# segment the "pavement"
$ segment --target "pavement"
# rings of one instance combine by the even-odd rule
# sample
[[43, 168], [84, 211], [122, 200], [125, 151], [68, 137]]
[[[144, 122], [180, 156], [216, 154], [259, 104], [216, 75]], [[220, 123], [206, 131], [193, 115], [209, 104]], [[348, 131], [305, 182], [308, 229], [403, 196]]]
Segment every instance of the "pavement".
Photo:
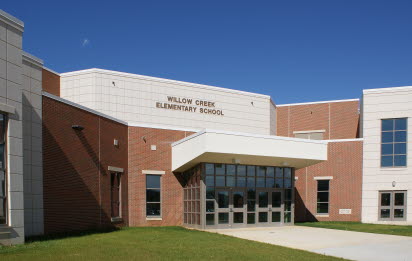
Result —
[[412, 261], [412, 237], [378, 234], [330, 229], [306, 227], [300, 226], [284, 226], [282, 227], [275, 227], [231, 229], [207, 229], [207, 231], [236, 237], [251, 240], [298, 249], [305, 250], [321, 254], [344, 258], [352, 260], [371, 261]]

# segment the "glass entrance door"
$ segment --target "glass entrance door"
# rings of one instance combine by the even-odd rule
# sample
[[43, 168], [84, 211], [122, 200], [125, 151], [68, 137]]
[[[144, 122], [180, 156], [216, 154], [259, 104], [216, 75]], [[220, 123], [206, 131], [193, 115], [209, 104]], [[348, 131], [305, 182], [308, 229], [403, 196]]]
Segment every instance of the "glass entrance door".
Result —
[[217, 227], [231, 227], [232, 220], [230, 208], [230, 194], [231, 194], [230, 190], [224, 189], [217, 189], [216, 192], [216, 217], [216, 221]]
[[263, 225], [272, 225], [279, 224], [279, 225], [283, 223], [283, 194], [282, 190], [258, 189], [257, 192], [257, 223], [262, 226]]
[[246, 224], [247, 215], [246, 214], [246, 192], [244, 188], [238, 189], [235, 188], [231, 189], [216, 189], [216, 204], [217, 220], [216, 224], [220, 227], [244, 227]]
[[230, 213], [231, 211], [233, 220], [232, 218], [233, 223], [232, 226], [235, 227], [245, 227], [246, 223], [246, 193], [245, 189], [238, 189], [234, 188], [231, 192]]

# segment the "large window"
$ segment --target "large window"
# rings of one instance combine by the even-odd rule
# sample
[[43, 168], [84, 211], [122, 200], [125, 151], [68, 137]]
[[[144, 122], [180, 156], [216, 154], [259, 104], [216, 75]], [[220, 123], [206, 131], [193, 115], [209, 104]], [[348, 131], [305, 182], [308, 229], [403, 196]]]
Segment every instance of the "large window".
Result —
[[407, 118], [400, 118], [396, 119], [383, 119], [381, 129], [381, 167], [402, 167], [407, 165]]
[[406, 191], [379, 191], [379, 220], [402, 221], [406, 220], [406, 201], [407, 197]]
[[328, 214], [329, 212], [329, 180], [318, 180], [317, 189], [317, 214]]
[[6, 168], [6, 150], [5, 152], [6, 144], [6, 117], [4, 114], [0, 114], [0, 224], [3, 224], [7, 222], [7, 214], [6, 209], [7, 211], [7, 193]]
[[146, 175], [146, 213], [147, 217], [160, 217], [161, 215], [161, 176], [159, 175]]

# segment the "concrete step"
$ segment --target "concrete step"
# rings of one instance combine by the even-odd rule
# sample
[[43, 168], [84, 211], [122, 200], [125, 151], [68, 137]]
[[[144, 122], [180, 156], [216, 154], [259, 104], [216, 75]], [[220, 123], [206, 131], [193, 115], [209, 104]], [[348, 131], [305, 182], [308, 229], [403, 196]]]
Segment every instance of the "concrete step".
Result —
[[0, 226], [0, 245], [11, 245], [10, 237], [11, 235], [11, 228], [6, 226]]

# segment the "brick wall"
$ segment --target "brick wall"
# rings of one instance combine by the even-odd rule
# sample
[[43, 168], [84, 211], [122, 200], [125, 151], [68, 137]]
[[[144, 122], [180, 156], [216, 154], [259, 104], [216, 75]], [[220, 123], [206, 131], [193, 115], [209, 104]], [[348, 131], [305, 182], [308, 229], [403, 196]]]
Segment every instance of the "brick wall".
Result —
[[[44, 206], [45, 234], [88, 229], [93, 229], [113, 226], [110, 219], [111, 210], [110, 201], [110, 174], [108, 170], [108, 166], [124, 168], [124, 173], [122, 177], [122, 216], [124, 220], [120, 225], [128, 225], [128, 214], [127, 207], [128, 197], [127, 171], [128, 145], [127, 126], [118, 123], [47, 97], [43, 95], [43, 158], [44, 180]], [[84, 127], [83, 131], [72, 130], [72, 125], [80, 125]], [[112, 146], [114, 138], [119, 140], [119, 147]]]
[[[328, 160], [324, 162], [305, 168], [296, 171], [295, 174], [298, 179], [295, 182], [296, 191], [295, 192], [295, 222], [308, 221], [360, 221], [361, 217], [362, 172], [362, 151], [363, 141], [349, 141], [347, 142], [332, 142], [328, 144]], [[317, 190], [317, 180], [313, 179], [320, 176], [331, 176], [334, 178], [330, 182], [330, 186], [329, 217], [316, 217]], [[352, 215], [339, 214], [339, 209], [351, 209]]]
[[321, 103], [302, 105], [283, 106], [277, 107], [277, 135], [280, 136], [294, 137], [293, 131], [325, 130], [324, 139], [350, 139], [358, 137], [359, 119], [358, 107], [360, 103], [357, 101], [347, 101], [343, 102]]
[[[129, 127], [129, 213], [129, 222], [130, 226], [148, 226], [171, 225], [183, 225], [183, 189], [182, 185], [179, 181], [179, 174], [175, 174], [171, 172], [171, 143], [172, 143], [194, 133], [190, 132], [148, 128], [134, 127]], [[158, 170], [167, 172], [161, 178], [161, 196], [162, 204], [161, 208], [162, 214], [162, 220], [146, 220], [146, 196], [145, 192], [146, 186], [145, 175], [142, 174], [142, 170]], [[151, 150], [151, 145], [156, 145], [156, 150]]]
[[42, 89], [47, 92], [57, 96], [60, 96], [60, 76], [49, 71], [50, 70], [42, 69]]

